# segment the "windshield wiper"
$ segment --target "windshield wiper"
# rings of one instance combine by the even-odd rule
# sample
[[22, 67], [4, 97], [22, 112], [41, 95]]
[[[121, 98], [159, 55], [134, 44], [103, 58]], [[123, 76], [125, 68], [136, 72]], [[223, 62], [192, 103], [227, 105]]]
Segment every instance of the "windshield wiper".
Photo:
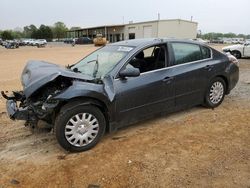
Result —
[[98, 74], [99, 66], [98, 56], [97, 54], [97, 59], [94, 61], [96, 62], [93, 73], [93, 77], [96, 78], [97, 72]]
[[[93, 60], [89, 61], [88, 62], [83, 64], [78, 67], [73, 68], [72, 71], [77, 73], [81, 73], [82, 72], [78, 70], [80, 69], [77, 68], [79, 68], [86, 65], [87, 64], [94, 62], [96, 62], [96, 65], [97, 63], [98, 67], [96, 68], [94, 70], [93, 76], [97, 74], [98, 73], [95, 73], [97, 68], [97, 72], [98, 72], [99, 65], [98, 62], [98, 58], [97, 60]], [[69, 68], [69, 70], [72, 66], [73, 65], [69, 66], [69, 65], [65, 68]]]

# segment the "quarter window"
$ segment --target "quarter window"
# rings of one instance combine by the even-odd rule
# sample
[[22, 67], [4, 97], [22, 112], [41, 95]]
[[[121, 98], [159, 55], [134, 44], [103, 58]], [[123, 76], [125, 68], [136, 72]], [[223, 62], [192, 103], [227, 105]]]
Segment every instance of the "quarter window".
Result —
[[201, 50], [203, 59], [206, 59], [211, 57], [211, 50], [209, 48], [202, 46], [201, 45]]
[[181, 64], [185, 63], [199, 60], [203, 59], [202, 56], [200, 48], [200, 46], [195, 44], [183, 43], [172, 43], [173, 52], [174, 52], [175, 61], [175, 65]]

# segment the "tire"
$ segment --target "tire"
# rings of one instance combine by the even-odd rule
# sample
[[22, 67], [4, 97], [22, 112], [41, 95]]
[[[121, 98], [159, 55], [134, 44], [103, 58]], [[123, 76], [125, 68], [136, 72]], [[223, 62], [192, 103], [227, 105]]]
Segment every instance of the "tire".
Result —
[[210, 82], [205, 95], [205, 106], [209, 108], [213, 108], [217, 107], [223, 102], [225, 95], [226, 90], [226, 86], [225, 82], [222, 78], [218, 77], [215, 78], [210, 81]]
[[106, 125], [106, 121], [104, 116], [100, 109], [94, 106], [90, 105], [81, 105], [81, 101], [77, 101], [65, 105], [61, 110], [59, 114], [56, 119], [55, 126], [55, 132], [57, 140], [61, 147], [68, 151], [73, 152], [80, 152], [88, 150], [94, 147], [99, 141], [105, 132]]
[[239, 51], [235, 50], [236, 51], [232, 51], [231, 54], [238, 59], [242, 58], [241, 57], [241, 53]]

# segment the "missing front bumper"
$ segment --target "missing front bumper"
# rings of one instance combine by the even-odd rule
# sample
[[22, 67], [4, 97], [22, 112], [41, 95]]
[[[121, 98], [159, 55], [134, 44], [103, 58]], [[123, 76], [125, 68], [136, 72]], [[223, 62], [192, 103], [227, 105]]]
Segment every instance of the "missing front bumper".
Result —
[[26, 108], [19, 108], [17, 107], [17, 103], [13, 100], [7, 100], [6, 103], [6, 107], [7, 113], [10, 118], [10, 119], [15, 120], [28, 120], [29, 116], [29, 112], [26, 106]]

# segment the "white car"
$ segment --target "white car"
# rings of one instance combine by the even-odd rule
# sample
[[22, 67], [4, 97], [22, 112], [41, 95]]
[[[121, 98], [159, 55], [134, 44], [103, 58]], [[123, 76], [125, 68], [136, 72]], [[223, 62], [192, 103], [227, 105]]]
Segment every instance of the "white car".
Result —
[[238, 59], [242, 57], [250, 57], [250, 42], [245, 42], [247, 43], [242, 44], [227, 46], [223, 48], [222, 47], [223, 52], [229, 52]]
[[196, 41], [201, 43], [208, 44], [210, 42], [208, 40], [204, 40], [200, 38], [195, 38], [197, 39], [192, 39], [190, 40]]

